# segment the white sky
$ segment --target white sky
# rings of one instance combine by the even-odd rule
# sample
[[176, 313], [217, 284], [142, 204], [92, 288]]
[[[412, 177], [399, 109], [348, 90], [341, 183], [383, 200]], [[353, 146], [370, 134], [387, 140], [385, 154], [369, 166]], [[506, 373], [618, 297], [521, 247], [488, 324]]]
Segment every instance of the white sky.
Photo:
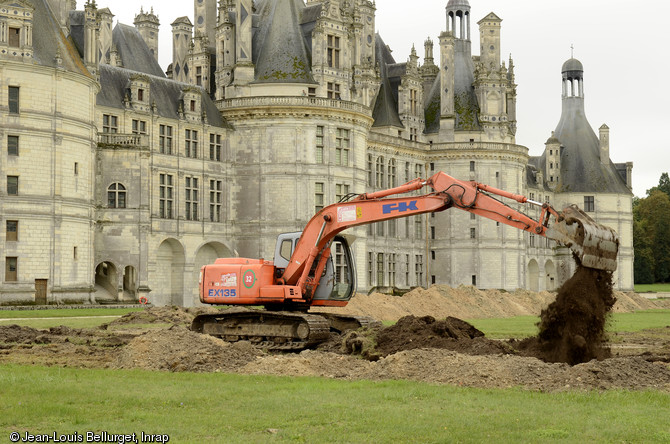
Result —
[[[667, 45], [662, 45], [665, 23], [670, 12], [670, 3], [663, 0], [648, 0], [639, 8], [627, 0], [469, 0], [471, 7], [471, 31], [474, 55], [479, 54], [479, 32], [477, 22], [490, 12], [496, 13], [502, 20], [502, 59], [507, 61], [511, 52], [514, 61], [517, 85], [517, 143], [528, 147], [531, 155], [541, 155], [546, 140], [558, 123], [561, 111], [561, 66], [571, 55], [570, 45], [574, 45], [574, 56], [584, 64], [586, 115], [596, 134], [604, 122], [610, 127], [610, 156], [615, 163], [633, 161], [634, 195], [644, 197], [647, 189], [657, 185], [662, 172], [670, 172], [670, 142], [662, 130], [669, 122], [670, 89], [665, 84], [670, 68]], [[413, 43], [423, 64], [424, 42], [428, 36], [435, 42], [435, 60], [439, 61], [439, 34], [446, 29], [445, 8], [448, 0], [377, 0], [377, 30], [390, 47], [397, 62], [407, 61]], [[178, 17], [187, 15], [193, 22], [193, 3], [152, 0], [98, 0], [98, 8], [109, 6], [117, 21], [131, 25], [141, 6], [148, 11], [152, 6], [160, 21], [159, 61], [164, 71], [172, 60], [171, 23]]]

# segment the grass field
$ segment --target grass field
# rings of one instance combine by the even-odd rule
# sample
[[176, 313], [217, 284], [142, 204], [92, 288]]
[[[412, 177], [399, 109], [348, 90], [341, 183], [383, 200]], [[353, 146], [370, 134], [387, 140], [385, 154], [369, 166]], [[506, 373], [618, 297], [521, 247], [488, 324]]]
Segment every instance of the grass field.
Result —
[[169, 435], [171, 443], [254, 443], [277, 442], [341, 443], [484, 442], [570, 443], [575, 442], [669, 442], [670, 432], [667, 417], [670, 412], [670, 395], [651, 392], [558, 393], [548, 394], [518, 390], [489, 390], [443, 386], [404, 381], [345, 381], [325, 379], [213, 374], [173, 373], [140, 371], [92, 370], [14, 366], [0, 366], [0, 442], [8, 442], [9, 433], [83, 434], [92, 431], [113, 434], [148, 433]]
[[662, 284], [637, 284], [634, 286], [635, 292], [639, 293], [654, 292], [666, 292], [670, 293], [670, 283]]

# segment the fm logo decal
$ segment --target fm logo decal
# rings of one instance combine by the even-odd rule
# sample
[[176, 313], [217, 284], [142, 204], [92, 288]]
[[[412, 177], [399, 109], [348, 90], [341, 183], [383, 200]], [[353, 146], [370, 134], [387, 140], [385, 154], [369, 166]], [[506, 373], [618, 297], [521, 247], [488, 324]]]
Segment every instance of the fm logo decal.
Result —
[[383, 205], [383, 214], [389, 214], [395, 212], [403, 213], [409, 211], [417, 211], [419, 210], [417, 206], [418, 201], [412, 201], [408, 203], [406, 202], [401, 202]]

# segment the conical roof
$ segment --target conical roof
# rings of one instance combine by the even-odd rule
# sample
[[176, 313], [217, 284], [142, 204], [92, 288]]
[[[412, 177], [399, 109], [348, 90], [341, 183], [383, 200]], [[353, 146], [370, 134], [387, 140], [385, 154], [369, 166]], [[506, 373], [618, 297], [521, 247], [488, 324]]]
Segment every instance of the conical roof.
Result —
[[253, 60], [256, 67], [256, 81], [264, 83], [316, 83], [311, 72], [311, 58], [303, 35], [301, 31], [300, 21], [301, 13], [305, 6], [303, 0], [269, 0], [258, 4], [259, 10], [259, 27], [253, 37]]
[[[610, 159], [600, 160], [600, 141], [585, 116], [584, 99], [582, 95], [571, 95], [563, 97], [561, 118], [555, 130], [554, 135], [564, 147], [561, 152], [559, 181], [556, 191], [561, 192], [586, 192], [617, 193], [630, 194], [630, 191]], [[575, 59], [570, 59], [563, 66], [563, 70], [579, 70], [581, 63]]]

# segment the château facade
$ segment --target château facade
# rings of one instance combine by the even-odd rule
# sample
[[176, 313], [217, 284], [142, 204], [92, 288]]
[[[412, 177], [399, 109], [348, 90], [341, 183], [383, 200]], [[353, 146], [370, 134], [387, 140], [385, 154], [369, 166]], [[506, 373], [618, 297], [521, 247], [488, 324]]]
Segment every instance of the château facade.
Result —
[[[527, 148], [516, 143], [516, 87], [513, 60], [503, 61], [500, 54], [501, 19], [492, 12], [479, 21], [480, 55], [472, 55], [471, 10], [468, 0], [448, 0], [443, 34], [425, 41], [423, 64], [413, 48], [406, 62], [397, 63], [375, 27], [376, 3], [366, 0], [194, 0], [194, 23], [184, 16], [172, 22], [173, 62], [164, 72], [158, 64], [158, 16], [141, 10], [132, 26], [113, 23], [113, 12], [89, 0], [80, 11], [72, 0], [0, 0], [0, 217], [3, 228], [0, 302], [33, 301], [40, 303], [134, 301], [144, 295], [153, 304], [195, 305], [199, 268], [221, 256], [272, 257], [277, 234], [300, 230], [316, 211], [347, 196], [392, 187], [442, 170], [459, 179], [475, 180], [561, 207], [574, 202], [620, 234], [622, 242], [615, 279], [620, 290], [633, 288], [631, 164], [613, 164], [609, 157], [609, 130], [604, 124], [596, 137], [584, 114], [584, 68], [573, 58], [562, 67], [563, 113], [541, 156], [529, 156]], [[483, 288], [553, 290], [570, 275], [574, 264], [566, 249], [521, 231], [455, 210], [383, 222], [353, 229], [359, 291], [434, 285], [473, 285]]]

